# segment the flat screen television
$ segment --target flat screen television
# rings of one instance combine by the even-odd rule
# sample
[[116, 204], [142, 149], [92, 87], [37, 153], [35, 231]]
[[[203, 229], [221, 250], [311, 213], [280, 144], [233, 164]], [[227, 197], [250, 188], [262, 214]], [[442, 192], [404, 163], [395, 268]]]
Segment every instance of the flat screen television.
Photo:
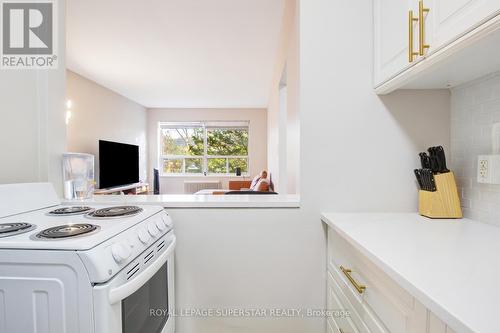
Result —
[[99, 140], [99, 187], [102, 189], [109, 188], [131, 184], [139, 182], [139, 146], [121, 143], [102, 140]]

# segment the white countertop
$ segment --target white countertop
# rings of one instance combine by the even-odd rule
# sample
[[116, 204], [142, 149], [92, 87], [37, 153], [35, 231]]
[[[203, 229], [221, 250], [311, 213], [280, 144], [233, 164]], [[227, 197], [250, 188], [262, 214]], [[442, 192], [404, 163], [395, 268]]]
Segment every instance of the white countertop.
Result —
[[297, 195], [95, 195], [92, 199], [81, 201], [67, 201], [64, 203], [86, 202], [104, 204], [127, 204], [146, 205], [144, 204], [159, 205], [168, 208], [296, 208], [300, 207], [300, 197]]
[[433, 220], [414, 214], [345, 214], [327, 213], [322, 215], [322, 220], [337, 231], [353, 245], [382, 269], [393, 279], [457, 332], [468, 332], [485, 333], [500, 332], [500, 244], [500, 227], [477, 222], [468, 219], [454, 220]]

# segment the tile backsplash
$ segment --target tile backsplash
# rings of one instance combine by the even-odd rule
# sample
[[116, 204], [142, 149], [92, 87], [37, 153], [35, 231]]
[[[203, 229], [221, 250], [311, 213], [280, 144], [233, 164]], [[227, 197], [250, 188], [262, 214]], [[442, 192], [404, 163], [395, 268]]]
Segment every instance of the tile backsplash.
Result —
[[483, 154], [492, 154], [492, 124], [500, 121], [500, 72], [499, 72], [452, 89], [451, 94], [451, 159], [450, 164], [456, 175], [463, 208], [464, 216], [483, 222], [495, 224], [500, 226], [500, 185], [481, 184], [477, 182], [477, 156]]

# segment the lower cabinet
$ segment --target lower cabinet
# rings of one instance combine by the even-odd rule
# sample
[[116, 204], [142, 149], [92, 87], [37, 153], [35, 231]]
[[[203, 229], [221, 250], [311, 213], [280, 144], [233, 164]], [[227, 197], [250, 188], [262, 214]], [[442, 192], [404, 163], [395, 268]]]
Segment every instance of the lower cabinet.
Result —
[[328, 227], [327, 305], [329, 312], [327, 332], [342, 333], [455, 333], [435, 316], [428, 309], [390, 278], [380, 269], [352, 246], [333, 229]]

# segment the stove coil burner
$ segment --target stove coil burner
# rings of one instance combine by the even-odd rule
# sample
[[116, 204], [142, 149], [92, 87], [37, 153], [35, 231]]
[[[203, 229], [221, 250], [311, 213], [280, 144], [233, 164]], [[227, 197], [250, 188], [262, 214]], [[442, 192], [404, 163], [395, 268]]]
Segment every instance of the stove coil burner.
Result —
[[65, 207], [59, 208], [49, 212], [48, 215], [57, 216], [61, 216], [76, 215], [88, 213], [93, 210], [91, 207], [83, 206], [73, 206], [69, 207]]
[[0, 224], [0, 237], [4, 237], [11, 236], [23, 233], [28, 232], [36, 228], [36, 226], [28, 223], [2, 223], [4, 224]]
[[85, 215], [91, 218], [101, 218], [103, 219], [108, 218], [129, 217], [134, 216], [138, 214], [144, 210], [140, 207], [134, 206], [118, 206], [112, 207], [98, 209]]
[[94, 225], [90, 224], [75, 224], [73, 225], [63, 225], [50, 228], [42, 231], [35, 236], [38, 238], [52, 239], [69, 238], [74, 237], [82, 235], [89, 233], [98, 229], [98, 227]]

